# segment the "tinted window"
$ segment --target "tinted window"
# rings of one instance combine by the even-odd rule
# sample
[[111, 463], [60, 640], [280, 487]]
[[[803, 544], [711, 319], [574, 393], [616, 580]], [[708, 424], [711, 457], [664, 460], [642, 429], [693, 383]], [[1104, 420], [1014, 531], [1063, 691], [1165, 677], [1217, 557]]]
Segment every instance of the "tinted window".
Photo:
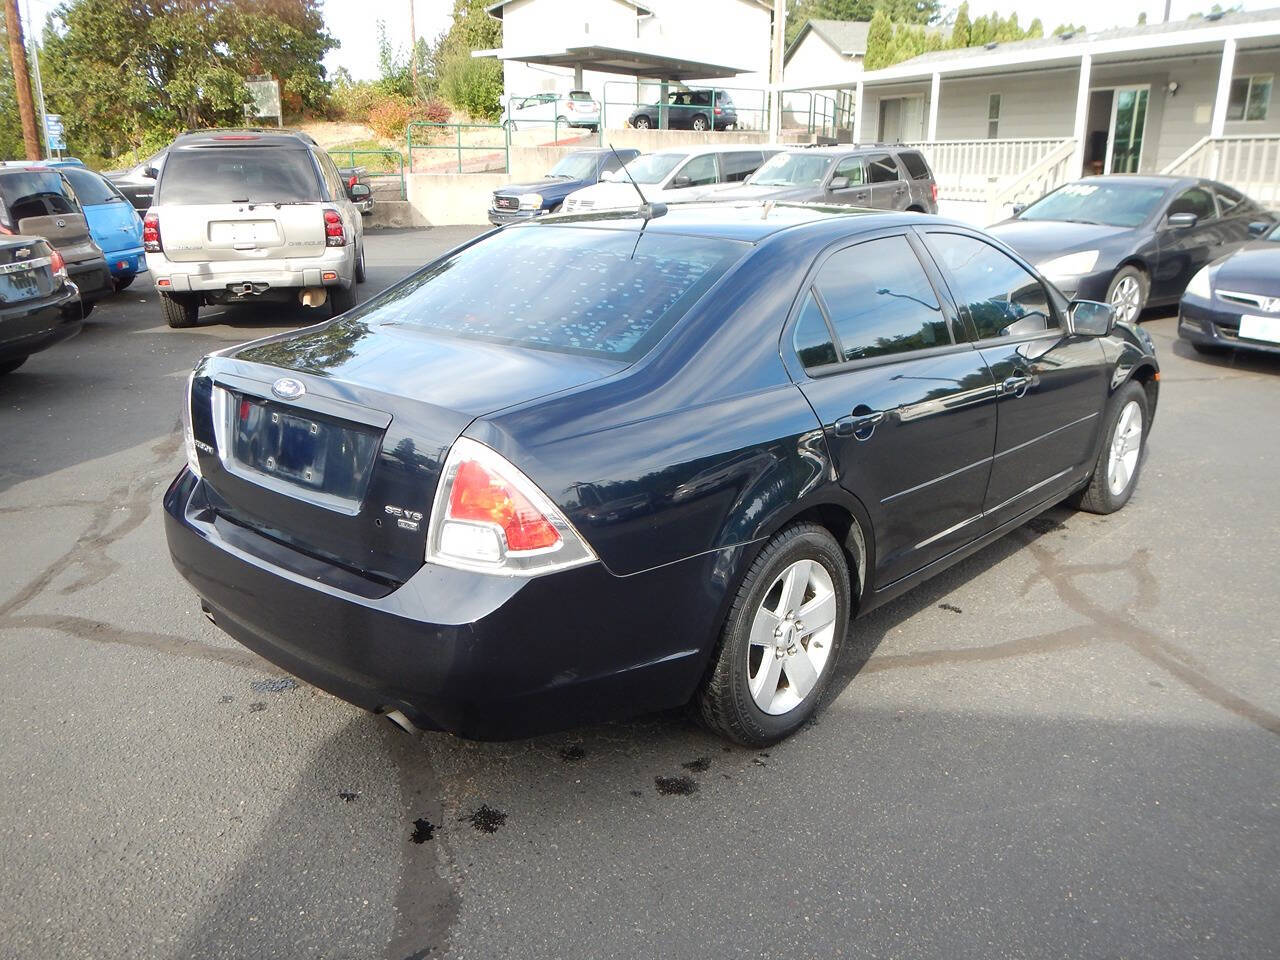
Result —
[[672, 187], [678, 186], [674, 181], [683, 177], [688, 179], [689, 183], [681, 183], [680, 186], [699, 186], [717, 183], [717, 176], [715, 158], [715, 154], [704, 154], [693, 158], [684, 165], [673, 180]]
[[202, 147], [171, 151], [160, 185], [158, 202], [165, 204], [213, 204], [243, 201], [282, 202], [314, 201], [324, 199], [310, 152], [305, 149], [265, 147]]
[[812, 293], [807, 293], [793, 335], [793, 344], [802, 364], [807, 368], [837, 363], [837, 355], [826, 320]]
[[711, 101], [711, 96], [710, 91], [701, 90], [692, 92], [691, 101], [694, 105], [708, 105]]
[[661, 182], [688, 155], [681, 153], [640, 155], [626, 163], [627, 173], [618, 172], [610, 174], [608, 180], [625, 181], [632, 179], [641, 184], [655, 184]]
[[931, 179], [931, 173], [922, 155], [914, 151], [907, 151], [898, 155], [911, 179]]
[[411, 325], [455, 336], [569, 352], [631, 359], [644, 353], [751, 246], [736, 241], [648, 233], [637, 236], [636, 232], [550, 226], [502, 232], [453, 254], [406, 279], [352, 314], [364, 322]]
[[933, 289], [906, 237], [898, 236], [865, 242], [834, 253], [822, 267], [815, 285], [825, 304], [845, 361], [951, 344], [948, 327]]
[[122, 197], [99, 175], [83, 168], [68, 167], [63, 169], [62, 173], [70, 182], [82, 206], [119, 202], [124, 202]]
[[723, 153], [719, 155], [723, 181], [730, 182], [743, 181], [762, 164], [762, 157], [759, 152], [749, 151], [736, 151]]
[[1183, 192], [1174, 199], [1167, 212], [1170, 215], [1177, 213], [1192, 213], [1202, 220], [1210, 219], [1216, 216], [1216, 208], [1212, 197], [1208, 191], [1199, 187], [1193, 187]]
[[1154, 213], [1168, 192], [1166, 187], [1119, 182], [1079, 181], [1067, 185], [1038, 200], [1019, 215], [1019, 219], [1031, 220], [1069, 221], [1131, 227], [1140, 225]]
[[863, 166], [861, 159], [857, 157], [847, 157], [838, 162], [832, 177], [846, 177], [852, 186], [864, 183]]
[[[554, 165], [547, 175], [550, 178], [575, 180], [584, 179], [594, 176], [599, 155], [582, 153], [567, 155]], [[607, 161], [605, 169], [618, 169], [617, 161], [610, 155]]]
[[33, 217], [62, 214], [75, 214], [80, 212], [73, 195], [59, 174], [51, 170], [32, 171], [0, 174], [0, 205], [6, 208], [10, 219], [14, 222]]
[[969, 236], [943, 233], [929, 233], [929, 243], [949, 271], [953, 295], [967, 309], [981, 339], [1004, 336], [1019, 336], [1058, 328], [1059, 324], [1050, 306], [1045, 288], [1035, 277], [1010, 257], [989, 244]]
[[889, 155], [876, 155], [868, 158], [867, 162], [869, 183], [876, 183], [896, 181], [900, 179], [896, 162]]

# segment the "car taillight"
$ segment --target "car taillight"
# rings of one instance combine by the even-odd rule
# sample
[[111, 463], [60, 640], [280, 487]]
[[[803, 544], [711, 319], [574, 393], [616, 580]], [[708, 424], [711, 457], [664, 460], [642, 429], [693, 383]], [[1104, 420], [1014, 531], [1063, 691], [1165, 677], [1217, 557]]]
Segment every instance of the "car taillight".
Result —
[[345, 245], [345, 236], [343, 222], [339, 212], [332, 209], [325, 209], [323, 214], [325, 227], [326, 242], [327, 246], [339, 247]]
[[148, 212], [145, 217], [143, 223], [143, 244], [145, 252], [161, 252], [162, 248], [159, 220], [157, 214]]
[[351, 175], [348, 179], [347, 184], [348, 188], [353, 188], [358, 182], [358, 175]]
[[14, 235], [13, 231], [0, 224], [0, 235]]
[[68, 279], [68, 275], [65, 261], [60, 252], [55, 249], [51, 251], [51, 268], [54, 276], [63, 280]]
[[715, 107], [714, 110], [715, 115], [720, 115], [723, 113], [723, 109], [720, 107]]
[[931, 193], [933, 201], [936, 203], [938, 199], [938, 186], [935, 180], [934, 182], [931, 182]]
[[446, 459], [433, 506], [427, 538], [426, 560], [440, 565], [510, 576], [535, 576], [595, 561], [596, 557], [561, 512], [528, 478], [495, 451], [467, 437], [456, 440]]

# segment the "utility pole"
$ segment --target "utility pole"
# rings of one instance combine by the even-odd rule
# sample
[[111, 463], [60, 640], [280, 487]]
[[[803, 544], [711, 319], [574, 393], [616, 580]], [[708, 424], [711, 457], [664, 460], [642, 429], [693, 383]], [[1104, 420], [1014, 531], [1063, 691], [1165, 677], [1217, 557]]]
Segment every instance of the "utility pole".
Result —
[[25, 152], [28, 160], [41, 160], [41, 149], [32, 102], [30, 80], [28, 72], [21, 19], [18, 11], [17, 0], [4, 0], [6, 28], [16, 95], [22, 128]]
[[785, 49], [786, 15], [786, 0], [774, 0], [772, 32], [770, 76], [772, 88], [770, 118], [769, 126], [771, 142], [777, 142], [780, 137], [783, 102], [783, 95], [780, 89], [783, 79], [783, 60]]
[[38, 129], [42, 134], [46, 153], [51, 155], [54, 151], [48, 149], [49, 139], [47, 124], [47, 109], [43, 92], [39, 58], [39, 46], [37, 40], [38, 32], [37, 27], [31, 16], [29, 0], [25, 0], [25, 17], [26, 25], [30, 29], [32, 78], [34, 86], [35, 106], [38, 117]]
[[417, 59], [415, 15], [415, 0], [408, 0], [410, 33], [410, 68], [414, 97], [418, 95], [418, 68]]

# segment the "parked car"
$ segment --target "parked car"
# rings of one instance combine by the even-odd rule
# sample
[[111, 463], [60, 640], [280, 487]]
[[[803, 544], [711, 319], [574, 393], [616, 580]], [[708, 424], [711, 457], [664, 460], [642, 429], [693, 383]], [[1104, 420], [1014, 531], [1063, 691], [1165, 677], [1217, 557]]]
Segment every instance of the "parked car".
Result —
[[61, 255], [70, 278], [77, 288], [85, 317], [91, 312], [97, 300], [114, 292], [111, 276], [102, 252], [92, 240], [86, 217], [69, 182], [61, 171], [37, 164], [23, 166], [6, 166], [0, 169], [0, 234], [19, 234], [44, 238]]
[[1252, 229], [1258, 238], [1239, 250], [1204, 267], [1194, 276], [1184, 291], [1180, 305], [1178, 331], [1198, 352], [1211, 353], [1233, 348], [1280, 354], [1280, 226], [1256, 220]]
[[664, 104], [652, 103], [639, 106], [629, 115], [628, 126], [639, 129], [657, 128], [701, 131], [734, 129], [737, 125], [738, 118], [732, 98], [728, 91], [721, 89], [695, 89], [669, 92]]
[[770, 200], [790, 202], [812, 202], [894, 210], [937, 213], [937, 185], [931, 170], [919, 151], [894, 147], [856, 148], [844, 146], [794, 149], [775, 154], [741, 184], [725, 186], [709, 193], [708, 200]]
[[1178, 302], [1189, 280], [1205, 265], [1250, 241], [1250, 224], [1262, 220], [1275, 223], [1275, 217], [1235, 189], [1214, 181], [1183, 177], [1114, 174], [1080, 179], [1057, 189], [989, 230], [1033, 263], [1068, 295], [1111, 302], [1121, 320], [1136, 321], [1145, 307]]
[[0, 234], [0, 375], [8, 374], [22, 365], [29, 356], [80, 332], [82, 312], [77, 288], [69, 279], [61, 254], [41, 237]]
[[182, 135], [172, 144], [157, 186], [155, 200], [144, 220], [144, 242], [154, 282], [170, 327], [194, 326], [200, 305], [297, 300], [310, 307], [328, 303], [336, 315], [356, 304], [356, 284], [365, 280], [363, 224], [355, 203], [368, 197], [368, 186], [346, 186], [331, 158], [308, 135], [290, 130], [206, 130]]
[[162, 170], [167, 156], [167, 148], [154, 154], [142, 162], [127, 169], [104, 172], [104, 176], [111, 181], [140, 213], [145, 213], [151, 204], [159, 174]]
[[102, 251], [116, 291], [126, 289], [138, 274], [147, 270], [142, 241], [142, 219], [122, 193], [104, 177], [80, 165], [59, 164], [55, 161], [49, 164], [57, 167], [71, 184], [83, 209], [93, 241]]
[[598, 129], [600, 121], [600, 106], [587, 91], [575, 90], [564, 96], [554, 93], [541, 93], [527, 98], [511, 98], [500, 122], [512, 131], [519, 130], [522, 124], [531, 128], [545, 128], [551, 133], [558, 120], [560, 127]]
[[572, 152], [562, 157], [541, 181], [509, 184], [493, 192], [487, 218], [491, 223], [499, 225], [559, 211], [566, 197], [575, 191], [597, 183], [604, 174], [617, 172], [622, 165], [640, 155], [638, 150], [591, 149]]
[[359, 201], [351, 201], [362, 216], [371, 216], [374, 206], [374, 198], [371, 184], [365, 166], [350, 166], [338, 167], [339, 176], [346, 185], [348, 196], [352, 189], [359, 185], [363, 185], [368, 191], [368, 195]]
[[603, 174], [600, 183], [575, 191], [563, 203], [564, 212], [580, 212], [638, 206], [639, 200], [634, 183], [640, 186], [647, 201], [658, 202], [699, 199], [718, 184], [741, 182], [781, 148], [774, 147], [727, 145], [721, 147], [682, 148], [641, 155], [625, 164], [625, 170]]
[[1158, 369], [1150, 339], [1100, 303], [1070, 303], [1025, 262], [980, 231], [925, 215], [766, 204], [686, 204], [645, 220], [635, 212], [538, 219], [490, 233], [450, 252], [351, 313], [322, 325], [206, 356], [194, 369], [183, 410], [187, 463], [164, 497], [170, 554], [212, 618], [240, 642], [299, 677], [398, 722], [490, 739], [694, 702], [709, 725], [741, 743], [764, 745], [795, 731], [813, 713], [832, 677], [849, 620], [896, 596], [1068, 497], [1101, 514], [1120, 509], [1134, 492], [1157, 399]]

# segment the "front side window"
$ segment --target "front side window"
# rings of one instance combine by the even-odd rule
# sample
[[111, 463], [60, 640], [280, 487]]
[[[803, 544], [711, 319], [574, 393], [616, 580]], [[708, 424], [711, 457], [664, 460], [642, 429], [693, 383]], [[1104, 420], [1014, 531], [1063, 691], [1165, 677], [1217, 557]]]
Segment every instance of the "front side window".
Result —
[[693, 158], [688, 161], [673, 180], [671, 187], [685, 187], [715, 184], [717, 180], [715, 154], [704, 154]]
[[839, 161], [833, 174], [833, 178], [845, 177], [850, 185], [859, 185], [864, 183], [864, 171], [862, 162], [859, 157], [848, 157]]
[[603, 179], [626, 182], [632, 180], [641, 184], [656, 184], [662, 182], [688, 155], [681, 153], [656, 153], [639, 156], [626, 163], [626, 172], [620, 171], [611, 173]]
[[877, 155], [868, 158], [867, 165], [869, 176], [869, 180], [872, 184], [897, 181], [900, 179], [897, 164], [890, 155]]
[[824, 263], [814, 283], [839, 342], [840, 358], [845, 362], [952, 344], [947, 322], [930, 281], [906, 237], [894, 236], [865, 242], [836, 252]]
[[929, 243], [948, 272], [953, 294], [970, 315], [979, 339], [1022, 336], [1060, 329], [1060, 324], [1051, 307], [1044, 287], [1036, 277], [1006, 254], [987, 243], [967, 235], [930, 232]]
[[1268, 119], [1269, 104], [1273, 82], [1273, 74], [1234, 78], [1231, 85], [1228, 104], [1227, 119], [1237, 121], [1260, 121]]
[[1192, 213], [1201, 221], [1212, 219], [1216, 216], [1217, 211], [1212, 197], [1208, 191], [1199, 187], [1193, 187], [1183, 192], [1173, 200], [1166, 215], [1171, 215], [1179, 213]]
[[830, 161], [825, 157], [809, 153], [795, 153], [785, 152], [775, 154], [765, 161], [750, 179], [752, 184], [762, 186], [816, 186], [821, 183]]

